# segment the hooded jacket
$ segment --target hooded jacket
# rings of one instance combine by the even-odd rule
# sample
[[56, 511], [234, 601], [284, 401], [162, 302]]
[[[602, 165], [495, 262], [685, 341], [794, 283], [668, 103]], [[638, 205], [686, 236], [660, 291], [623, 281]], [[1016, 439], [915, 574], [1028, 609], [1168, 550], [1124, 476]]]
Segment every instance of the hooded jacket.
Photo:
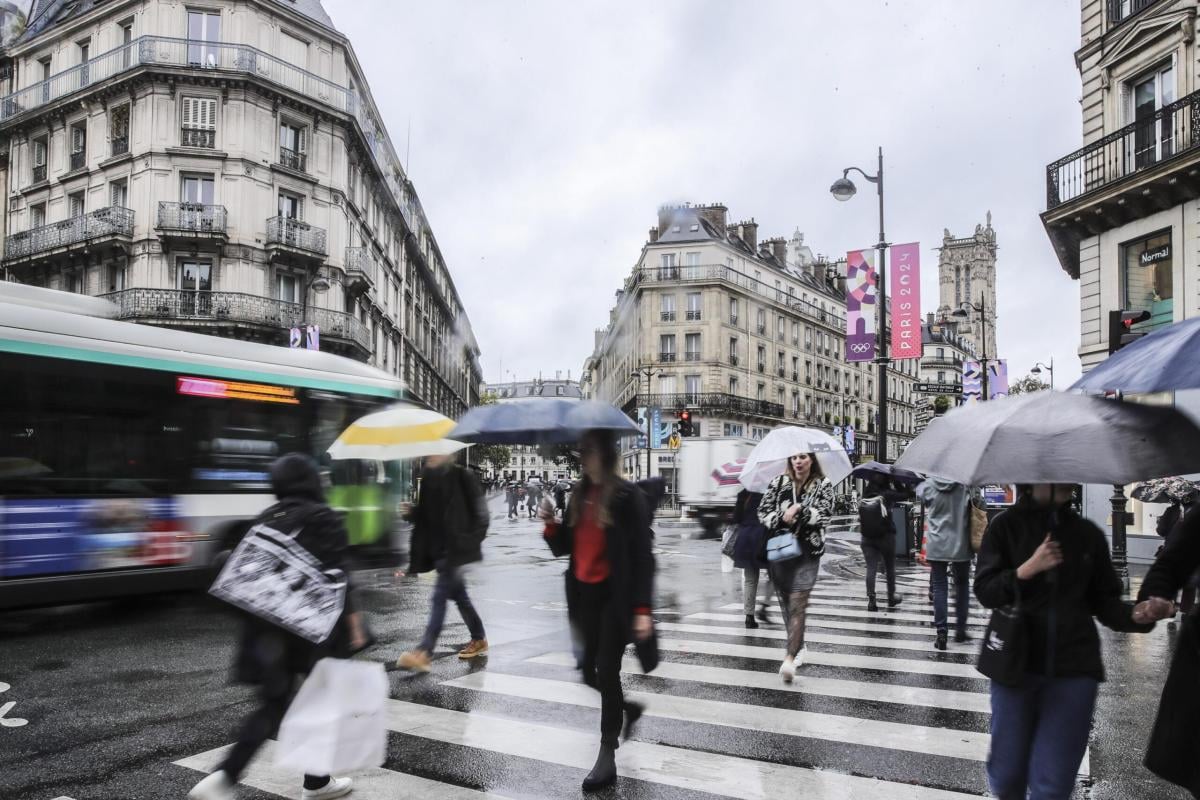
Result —
[[410, 517], [413, 527], [409, 571], [416, 573], [434, 570], [438, 561], [444, 560], [449, 567], [459, 567], [482, 560], [482, 544], [490, 524], [490, 513], [478, 480], [473, 471], [454, 464], [447, 464], [442, 467], [426, 471], [422, 478], [420, 501], [414, 506]]
[[967, 517], [969, 489], [962, 484], [938, 478], [929, 478], [917, 487], [916, 493], [925, 505], [927, 526], [925, 541], [926, 560], [953, 562], [969, 561], [971, 557], [970, 535]]

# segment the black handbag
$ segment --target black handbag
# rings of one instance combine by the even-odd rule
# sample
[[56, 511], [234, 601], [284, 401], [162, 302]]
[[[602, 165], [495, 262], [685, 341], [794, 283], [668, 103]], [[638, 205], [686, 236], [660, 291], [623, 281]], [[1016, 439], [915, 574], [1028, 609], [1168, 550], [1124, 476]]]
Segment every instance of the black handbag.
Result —
[[1028, 635], [1021, 610], [1020, 593], [1018, 587], [1016, 600], [1012, 605], [994, 609], [985, 632], [976, 669], [990, 679], [1003, 686], [1015, 687], [1021, 684], [1026, 672], [1028, 648]]
[[654, 626], [649, 637], [642, 641], [635, 641], [635, 651], [643, 673], [650, 674], [658, 665], [660, 661], [660, 656], [658, 643], [657, 628]]
[[1157, 716], [1147, 748], [1144, 763], [1149, 770], [1163, 779], [1186, 789], [1200, 798], [1200, 738], [1196, 734], [1196, 722], [1200, 717], [1200, 620], [1194, 612], [1184, 617], [1169, 672], [1163, 690]]

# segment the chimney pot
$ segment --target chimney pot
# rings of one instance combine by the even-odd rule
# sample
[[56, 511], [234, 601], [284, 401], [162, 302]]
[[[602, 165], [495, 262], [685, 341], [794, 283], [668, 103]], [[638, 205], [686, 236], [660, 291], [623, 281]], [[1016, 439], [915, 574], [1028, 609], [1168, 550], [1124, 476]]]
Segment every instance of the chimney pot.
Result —
[[659, 227], [653, 227], [649, 229], [649, 242], [652, 244], [658, 241], [659, 235]]

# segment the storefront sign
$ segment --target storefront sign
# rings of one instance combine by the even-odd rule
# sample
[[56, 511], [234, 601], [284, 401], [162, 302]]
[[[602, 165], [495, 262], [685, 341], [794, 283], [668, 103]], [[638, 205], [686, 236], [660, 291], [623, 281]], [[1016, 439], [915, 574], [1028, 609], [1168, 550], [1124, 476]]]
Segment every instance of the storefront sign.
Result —
[[1144, 266], [1148, 266], [1161, 261], [1165, 261], [1171, 259], [1171, 245], [1168, 243], [1152, 250], [1147, 250], [1139, 255], [1140, 264]]

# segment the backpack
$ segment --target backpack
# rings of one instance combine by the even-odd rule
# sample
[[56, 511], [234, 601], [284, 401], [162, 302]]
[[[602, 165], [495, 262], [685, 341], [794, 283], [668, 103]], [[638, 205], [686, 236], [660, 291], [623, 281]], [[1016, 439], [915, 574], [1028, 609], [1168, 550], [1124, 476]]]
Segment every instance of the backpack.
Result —
[[882, 497], [874, 497], [860, 501], [858, 505], [858, 511], [860, 523], [860, 531], [863, 537], [869, 539], [876, 539], [893, 532], [893, 526]]

